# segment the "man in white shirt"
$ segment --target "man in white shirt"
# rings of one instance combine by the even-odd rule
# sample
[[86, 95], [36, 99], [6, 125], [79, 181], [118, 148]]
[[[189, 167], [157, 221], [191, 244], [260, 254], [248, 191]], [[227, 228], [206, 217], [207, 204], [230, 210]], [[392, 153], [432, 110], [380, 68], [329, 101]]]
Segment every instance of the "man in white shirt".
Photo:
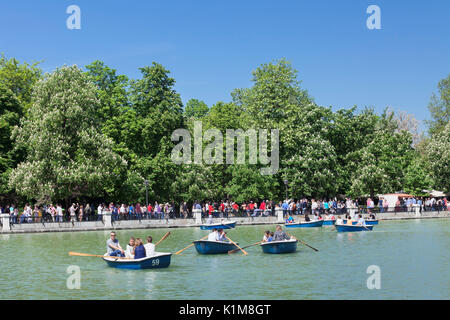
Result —
[[146, 253], [146, 257], [151, 256], [155, 254], [155, 246], [152, 242], [152, 238], [153, 237], [149, 236], [147, 238], [147, 244], [144, 245], [144, 246]]
[[364, 217], [363, 219], [361, 214], [359, 214], [359, 218], [357, 224], [358, 225], [366, 226], [364, 225], [366, 225]]
[[343, 224], [343, 220], [342, 220], [341, 216], [338, 216], [338, 217], [335, 224], [338, 225], [339, 225]]
[[218, 234], [216, 228], [213, 228], [211, 233], [208, 235], [208, 239], [206, 240], [211, 241], [218, 241]]

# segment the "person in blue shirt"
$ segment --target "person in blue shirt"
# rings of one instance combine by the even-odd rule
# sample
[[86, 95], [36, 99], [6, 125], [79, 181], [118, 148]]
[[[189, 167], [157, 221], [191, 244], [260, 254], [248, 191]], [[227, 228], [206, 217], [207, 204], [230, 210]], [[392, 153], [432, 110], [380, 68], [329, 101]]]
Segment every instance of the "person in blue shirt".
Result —
[[135, 240], [136, 245], [134, 253], [134, 259], [138, 259], [145, 258], [146, 256], [146, 251], [142, 241], [140, 238], [136, 238], [136, 242]]
[[289, 214], [288, 218], [286, 219], [286, 223], [293, 223], [294, 221], [293, 217]]
[[274, 234], [275, 233], [271, 232], [269, 238], [268, 236], [267, 242], [269, 242], [273, 241]]
[[132, 204], [130, 204], [129, 207], [129, 213], [130, 219], [133, 219], [135, 217], [135, 213], [134, 208]]

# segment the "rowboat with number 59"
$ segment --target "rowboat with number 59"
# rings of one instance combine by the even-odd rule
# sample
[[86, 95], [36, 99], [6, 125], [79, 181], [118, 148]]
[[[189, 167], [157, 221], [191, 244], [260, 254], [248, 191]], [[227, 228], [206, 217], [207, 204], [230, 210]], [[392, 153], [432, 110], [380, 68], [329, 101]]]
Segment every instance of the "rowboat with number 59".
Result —
[[146, 257], [139, 259], [119, 259], [115, 257], [105, 256], [102, 259], [111, 267], [123, 269], [135, 269], [133, 270], [142, 269], [166, 268], [170, 265], [171, 257], [172, 253], [165, 253], [159, 252], [154, 255]]

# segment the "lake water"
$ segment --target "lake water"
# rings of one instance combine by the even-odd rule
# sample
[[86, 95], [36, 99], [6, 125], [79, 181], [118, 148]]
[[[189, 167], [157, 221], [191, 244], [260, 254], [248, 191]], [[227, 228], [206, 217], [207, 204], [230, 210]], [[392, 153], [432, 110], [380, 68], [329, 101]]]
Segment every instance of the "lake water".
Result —
[[[109, 231], [95, 232], [24, 234], [0, 235], [1, 258], [0, 263], [0, 299], [163, 299], [211, 299], [215, 300], [258, 299], [338, 299], [342, 300], [367, 299], [450, 299], [449, 233], [450, 219], [430, 219], [426, 220], [383, 221], [370, 232], [348, 233], [337, 233], [334, 227], [288, 229], [290, 233], [320, 250], [316, 252], [300, 244], [296, 253], [280, 255], [263, 254], [259, 245], [245, 249], [249, 253], [246, 257], [240, 253], [229, 255], [198, 255], [193, 246], [179, 255], [173, 255], [170, 268], [157, 270], [120, 270], [108, 267], [100, 258], [68, 256], [69, 251], [97, 254], [105, 253]], [[150, 234], [156, 243], [168, 230], [172, 234], [157, 247], [158, 252], [176, 252], [209, 233], [196, 228], [173, 229], [119, 230], [116, 235], [124, 248], [130, 236], [145, 238]], [[228, 236], [242, 246], [262, 240], [264, 230], [276, 227], [266, 226], [240, 226], [228, 232]], [[68, 289], [66, 283], [69, 276], [66, 269], [72, 265], [79, 266], [81, 273], [81, 289]], [[367, 268], [373, 264], [380, 268], [381, 289], [368, 289], [367, 280], [372, 274], [367, 272]]]

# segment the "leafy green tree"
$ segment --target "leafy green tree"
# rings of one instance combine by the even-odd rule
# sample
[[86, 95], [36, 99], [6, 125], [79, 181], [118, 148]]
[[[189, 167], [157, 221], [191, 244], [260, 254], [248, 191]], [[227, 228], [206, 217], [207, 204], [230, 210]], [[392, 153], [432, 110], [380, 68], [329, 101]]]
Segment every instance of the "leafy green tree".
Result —
[[19, 101], [24, 110], [23, 113], [30, 107], [32, 92], [34, 84], [42, 78], [42, 71], [38, 66], [37, 62], [32, 64], [24, 63], [20, 64], [15, 58], [7, 59], [3, 54], [0, 58], [0, 84], [2, 84], [12, 91]]
[[428, 108], [431, 114], [432, 120], [426, 121], [429, 127], [429, 131], [430, 135], [432, 135], [443, 129], [450, 120], [450, 73], [446, 78], [441, 80], [438, 84], [439, 95], [433, 94], [430, 102]]
[[450, 189], [450, 120], [443, 128], [432, 136], [426, 148], [428, 159], [433, 177], [436, 184], [435, 187], [443, 190], [449, 193]]
[[19, 101], [11, 90], [0, 82], [0, 195], [5, 195], [12, 191], [8, 185], [8, 179], [10, 172], [17, 162], [17, 154], [13, 149], [13, 141], [11, 140], [11, 136], [14, 126], [18, 125], [22, 115], [23, 109]]
[[185, 117], [190, 118], [200, 119], [201, 118], [208, 114], [209, 110], [208, 106], [202, 101], [195, 99], [190, 99], [186, 104], [184, 111], [184, 113]]
[[129, 107], [127, 88], [128, 84], [128, 78], [124, 75], [117, 75], [115, 69], [112, 69], [107, 66], [101, 61], [97, 60], [86, 66], [87, 71], [86, 74], [90, 80], [97, 86], [97, 96], [100, 101], [100, 106], [97, 110], [97, 116], [101, 123], [104, 123], [111, 119], [120, 115], [124, 110], [124, 109]]
[[33, 96], [33, 103], [29, 111], [29, 116], [21, 120], [20, 127], [16, 127], [12, 133], [17, 147], [24, 147], [27, 151], [26, 160], [18, 165], [12, 172], [10, 176], [10, 185], [20, 194], [29, 199], [34, 199], [40, 202], [59, 200], [68, 200], [81, 197], [98, 197], [107, 195], [106, 189], [111, 186], [126, 166], [126, 162], [119, 156], [112, 151], [113, 142], [101, 133], [94, 120], [96, 110], [99, 106], [99, 102], [96, 96], [96, 89], [85, 74], [76, 66], [69, 67], [65, 66], [46, 76], [45, 80], [37, 83]]

